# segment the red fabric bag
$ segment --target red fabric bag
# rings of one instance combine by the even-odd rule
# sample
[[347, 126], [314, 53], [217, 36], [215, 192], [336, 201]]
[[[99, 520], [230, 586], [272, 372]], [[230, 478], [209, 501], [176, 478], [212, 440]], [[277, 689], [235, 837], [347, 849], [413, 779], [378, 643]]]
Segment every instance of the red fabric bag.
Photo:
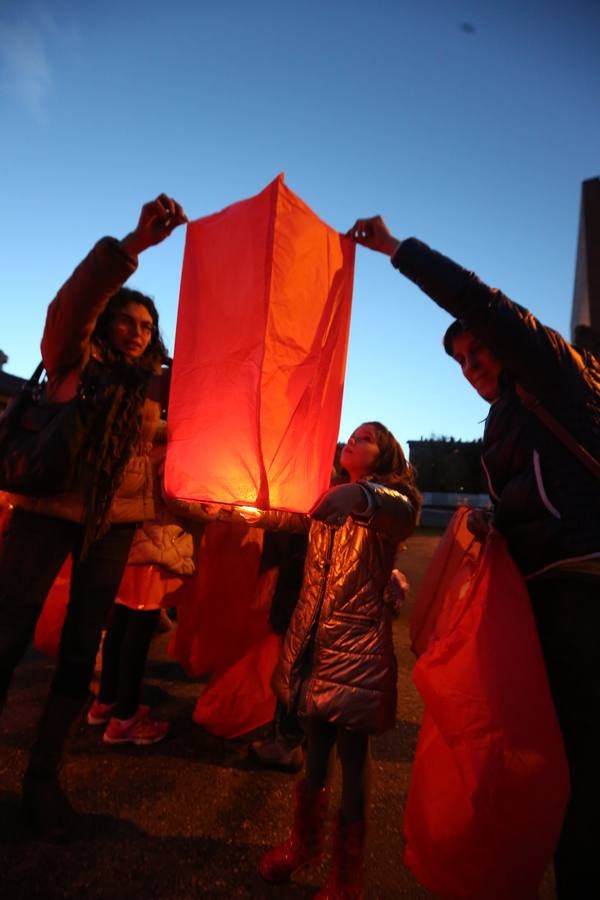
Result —
[[270, 684], [281, 647], [280, 638], [269, 629], [265, 629], [263, 637], [252, 644], [244, 655], [228, 668], [214, 675], [197, 702], [192, 719], [213, 734], [228, 739], [239, 737], [271, 721], [275, 713], [275, 697]]
[[328, 486], [339, 426], [349, 328], [355, 244], [326, 225], [278, 177], [262, 193], [188, 225], [182, 274], [168, 419], [169, 439], [165, 472], [165, 490], [173, 498], [307, 512]]
[[[443, 597], [428, 646], [418, 660], [413, 678], [426, 706], [412, 773], [404, 824], [406, 840], [405, 862], [420, 883], [441, 897], [477, 900], [534, 900], [559, 836], [569, 791], [568, 766], [552, 701], [527, 590], [501, 536], [493, 530], [476, 560], [468, 549], [464, 565], [450, 565], [436, 586]], [[458, 525], [467, 512], [460, 511]]]
[[213, 734], [226, 738], [237, 737], [270, 721], [274, 716], [275, 698], [269, 684], [279, 653], [280, 641], [270, 628], [269, 615], [277, 574], [277, 569], [259, 570], [264, 530], [243, 525], [214, 522], [206, 526], [201, 540], [197, 574], [188, 579], [178, 594], [182, 603], [178, 613], [178, 627], [168, 650], [184, 667], [188, 673], [196, 676], [210, 674], [211, 678], [195, 707], [193, 719]]
[[184, 667], [188, 675], [201, 676], [221, 671], [239, 660], [253, 643], [261, 638], [268, 624], [268, 611], [257, 610], [254, 601], [258, 581], [263, 537], [262, 529], [249, 527], [245, 525], [214, 522], [205, 527], [201, 540], [196, 574], [187, 579], [179, 593], [178, 626], [170, 642], [169, 654]]
[[468, 582], [469, 576], [473, 574], [478, 563], [482, 543], [477, 541], [467, 527], [468, 508], [462, 506], [453, 517], [436, 548], [435, 552], [422, 580], [414, 603], [410, 621], [411, 648], [418, 658], [427, 648], [435, 632], [444, 633], [445, 627], [445, 618], [451, 613], [455, 596]]
[[175, 575], [158, 564], [129, 564], [125, 567], [120, 585], [114, 602], [135, 610], [154, 610], [163, 608], [167, 609], [179, 604], [183, 586], [188, 576]]

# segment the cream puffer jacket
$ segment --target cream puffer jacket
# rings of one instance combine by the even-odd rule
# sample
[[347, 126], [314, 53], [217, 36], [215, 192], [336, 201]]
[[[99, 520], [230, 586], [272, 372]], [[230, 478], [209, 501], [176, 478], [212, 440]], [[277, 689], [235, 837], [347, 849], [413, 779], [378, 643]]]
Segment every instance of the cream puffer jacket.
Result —
[[157, 521], [149, 521], [144, 523], [135, 532], [128, 559], [128, 565], [146, 565], [153, 564], [160, 565], [170, 573], [177, 575], [190, 575], [195, 573], [194, 544], [194, 537], [189, 528], [179, 522], [173, 521], [166, 523], [161, 523]]

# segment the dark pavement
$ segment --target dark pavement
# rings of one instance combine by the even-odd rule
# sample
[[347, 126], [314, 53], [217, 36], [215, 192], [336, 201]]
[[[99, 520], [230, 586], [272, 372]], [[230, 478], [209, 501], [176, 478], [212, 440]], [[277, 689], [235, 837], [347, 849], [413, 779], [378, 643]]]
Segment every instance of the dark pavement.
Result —
[[[72, 740], [62, 779], [82, 822], [76, 841], [59, 846], [26, 839], [20, 824], [19, 789], [29, 747], [54, 662], [32, 652], [17, 672], [0, 729], [0, 900], [23, 900], [65, 898], [98, 898], [116, 900], [187, 900], [198, 897], [245, 898], [310, 898], [324, 880], [327, 864], [306, 869], [287, 887], [265, 885], [255, 870], [262, 852], [286, 836], [290, 818], [293, 776], [254, 769], [247, 757], [248, 738], [232, 741], [219, 740], [192, 723], [191, 713], [203, 683], [186, 679], [180, 667], [166, 656], [167, 634], [154, 639], [148, 668], [145, 698], [156, 714], [171, 721], [171, 736], [162, 743], [142, 749], [128, 745], [110, 749], [101, 741], [102, 729], [82, 725]], [[372, 741], [371, 806], [366, 859], [367, 899], [430, 898], [403, 866], [402, 818], [422, 707], [409, 676], [413, 659], [408, 647], [408, 604], [394, 626], [399, 668], [398, 722], [394, 730]], [[403, 567], [415, 588], [437, 542], [437, 536], [423, 531], [411, 539]], [[551, 874], [547, 875], [540, 898], [554, 898]], [[334, 780], [334, 803], [340, 787], [337, 765]]]

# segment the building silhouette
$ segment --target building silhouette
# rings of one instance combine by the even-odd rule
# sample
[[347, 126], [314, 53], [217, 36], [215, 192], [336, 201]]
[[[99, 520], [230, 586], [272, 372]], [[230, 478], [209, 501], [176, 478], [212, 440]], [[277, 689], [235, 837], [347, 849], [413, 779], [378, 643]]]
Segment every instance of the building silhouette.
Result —
[[600, 178], [596, 177], [582, 182], [580, 217], [571, 322], [571, 340], [579, 346], [584, 346], [596, 354], [600, 354]]

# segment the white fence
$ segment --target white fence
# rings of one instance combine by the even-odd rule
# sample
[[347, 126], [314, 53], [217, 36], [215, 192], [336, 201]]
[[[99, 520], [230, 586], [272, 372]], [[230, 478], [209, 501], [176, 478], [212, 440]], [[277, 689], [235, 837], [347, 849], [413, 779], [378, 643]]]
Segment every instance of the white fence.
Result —
[[491, 509], [491, 503], [488, 494], [476, 494], [440, 492], [422, 492], [424, 502], [421, 514], [420, 525], [424, 527], [439, 528], [446, 527], [452, 516], [459, 506], [467, 506], [478, 509]]

